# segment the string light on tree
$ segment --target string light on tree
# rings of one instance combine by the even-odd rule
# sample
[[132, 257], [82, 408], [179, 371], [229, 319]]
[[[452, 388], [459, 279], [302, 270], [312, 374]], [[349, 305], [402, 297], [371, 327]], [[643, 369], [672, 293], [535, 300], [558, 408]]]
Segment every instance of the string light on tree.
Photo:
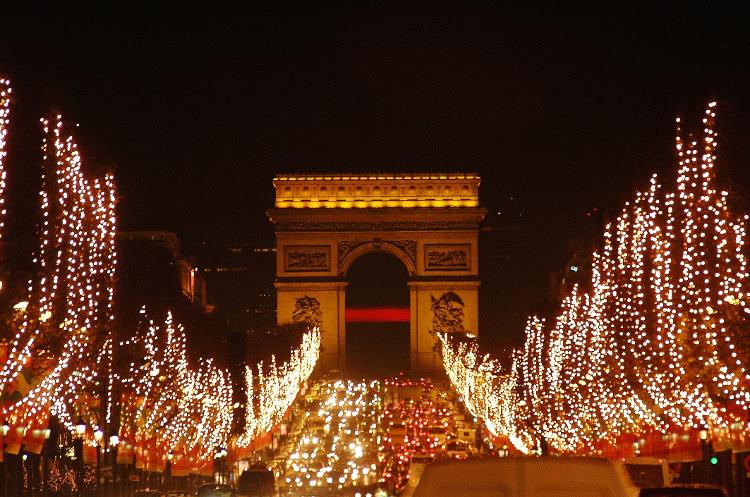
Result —
[[247, 397], [245, 433], [237, 440], [238, 447], [248, 447], [258, 437], [271, 431], [282, 419], [297, 396], [302, 385], [311, 375], [318, 360], [320, 351], [320, 331], [316, 328], [306, 332], [303, 336], [300, 346], [293, 350], [289, 360], [278, 366], [274, 356], [267, 367], [261, 361], [256, 368], [256, 373], [250, 366], [246, 366], [246, 393]]
[[[512, 440], [521, 449], [545, 443], [558, 452], [600, 454], [608, 448], [621, 447], [624, 439], [656, 434], [696, 433], [704, 426], [717, 437], [728, 435], [730, 426], [744, 428], [750, 406], [750, 379], [745, 361], [750, 355], [748, 333], [750, 315], [747, 260], [745, 256], [747, 215], [737, 217], [730, 210], [727, 193], [716, 188], [716, 160], [715, 101], [706, 108], [699, 137], [683, 135], [679, 118], [676, 140], [678, 167], [674, 192], [668, 192], [654, 175], [646, 190], [637, 194], [605, 228], [601, 250], [592, 255], [592, 276], [587, 290], [577, 287], [563, 300], [554, 320], [548, 322], [532, 316], [527, 323], [525, 346], [516, 352], [510, 370], [504, 370], [488, 357], [478, 362], [475, 350], [441, 337], [445, 368], [455, 387], [462, 393], [471, 409]], [[502, 415], [481, 408], [499, 397], [506, 398], [515, 412]], [[490, 378], [474, 374], [473, 364], [490, 364], [497, 372]], [[486, 392], [483, 385], [505, 378]]]

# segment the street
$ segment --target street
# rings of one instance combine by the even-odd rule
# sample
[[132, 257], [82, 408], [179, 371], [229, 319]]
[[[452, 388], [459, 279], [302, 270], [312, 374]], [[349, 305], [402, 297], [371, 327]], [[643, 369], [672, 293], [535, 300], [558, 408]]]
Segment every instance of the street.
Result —
[[475, 424], [449, 399], [448, 392], [428, 379], [399, 379], [356, 381], [336, 379], [321, 380], [313, 383], [304, 396], [300, 396], [293, 409], [295, 413], [287, 438], [265, 462], [274, 471], [281, 494], [295, 496], [342, 495], [356, 497], [372, 497], [376, 495], [410, 494], [424, 465], [436, 460], [455, 458], [461, 459], [478, 455]]

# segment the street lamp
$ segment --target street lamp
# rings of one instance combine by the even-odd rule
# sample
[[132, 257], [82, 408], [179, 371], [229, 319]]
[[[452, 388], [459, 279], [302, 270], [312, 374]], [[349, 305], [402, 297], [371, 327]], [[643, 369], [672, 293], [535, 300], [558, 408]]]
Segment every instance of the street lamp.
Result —
[[27, 309], [29, 302], [27, 301], [23, 301], [16, 303], [13, 307], [14, 310], [23, 311]]
[[166, 471], [165, 471], [167, 478], [167, 484], [169, 489], [173, 488], [172, 487], [172, 461], [174, 457], [174, 453], [171, 449], [167, 454], [167, 460]]
[[709, 432], [704, 428], [699, 431], [698, 436], [700, 443], [702, 455], [702, 470], [704, 483], [708, 480], [709, 476], [709, 459], [711, 455], [712, 450], [711, 443], [709, 440]]
[[110, 444], [109, 452], [112, 462], [112, 484], [111, 488], [114, 495], [117, 495], [117, 489], [119, 474], [118, 476], [117, 455], [117, 448], [120, 442], [119, 437], [116, 433], [109, 436], [109, 446]]
[[[4, 497], [6, 496], [7, 474], [7, 463], [5, 462], [5, 458], [3, 458], [3, 462], [0, 465], [0, 494]], [[9, 434], [10, 427], [6, 419], [2, 424], [2, 439], [0, 442], [0, 451], [4, 452], [6, 445], [6, 439], [8, 432]]]
[[101, 428], [97, 428], [94, 432], [94, 438], [96, 442], [96, 458], [97, 456], [96, 465], [96, 495], [99, 496], [101, 495], [101, 442], [104, 437], [104, 433]]
[[218, 449], [215, 455], [215, 458], [217, 462], [219, 475], [219, 483], [227, 483], [227, 479], [228, 479], [225, 475], [225, 464], [226, 464], [225, 460], [227, 453], [226, 449], [222, 447], [218, 447]]
[[75, 444], [75, 452], [78, 459], [78, 480], [77, 484], [79, 489], [83, 489], [84, 479], [83, 445], [83, 440], [86, 430], [86, 425], [81, 416], [79, 416], [76, 423], [75, 428], [76, 438], [74, 442]]
[[86, 430], [86, 426], [84, 422], [80, 416], [79, 415], [77, 422], [75, 426], [75, 431], [78, 438], [82, 438], [84, 435]]

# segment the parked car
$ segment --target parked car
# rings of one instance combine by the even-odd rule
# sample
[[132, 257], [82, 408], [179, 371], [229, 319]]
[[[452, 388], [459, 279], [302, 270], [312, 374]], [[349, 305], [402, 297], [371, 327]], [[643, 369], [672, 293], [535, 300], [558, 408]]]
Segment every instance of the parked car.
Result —
[[207, 484], [199, 486], [196, 492], [196, 497], [236, 497], [237, 495], [236, 491], [229, 485], [223, 484]]
[[237, 482], [237, 493], [238, 497], [275, 497], [277, 494], [277, 489], [274, 474], [271, 470], [266, 467], [258, 466], [254, 466], [242, 472]]
[[427, 466], [414, 493], [414, 497], [483, 497], [491, 495], [501, 495], [507, 497], [529, 497], [533, 496], [556, 497], [582, 496], [637, 497], [638, 493], [626, 474], [606, 459], [594, 458], [530, 458], [472, 459], [457, 462], [435, 463]]

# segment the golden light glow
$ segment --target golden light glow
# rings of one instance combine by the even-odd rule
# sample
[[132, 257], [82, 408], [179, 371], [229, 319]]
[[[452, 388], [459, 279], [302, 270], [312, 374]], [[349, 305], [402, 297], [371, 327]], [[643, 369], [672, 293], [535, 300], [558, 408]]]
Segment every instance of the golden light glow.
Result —
[[326, 208], [348, 209], [367, 208], [417, 208], [477, 207], [479, 203], [478, 196], [479, 176], [472, 174], [407, 174], [403, 175], [293, 175], [276, 177], [273, 182], [276, 190], [276, 200], [275, 204], [277, 208], [309, 208], [313, 209]]

